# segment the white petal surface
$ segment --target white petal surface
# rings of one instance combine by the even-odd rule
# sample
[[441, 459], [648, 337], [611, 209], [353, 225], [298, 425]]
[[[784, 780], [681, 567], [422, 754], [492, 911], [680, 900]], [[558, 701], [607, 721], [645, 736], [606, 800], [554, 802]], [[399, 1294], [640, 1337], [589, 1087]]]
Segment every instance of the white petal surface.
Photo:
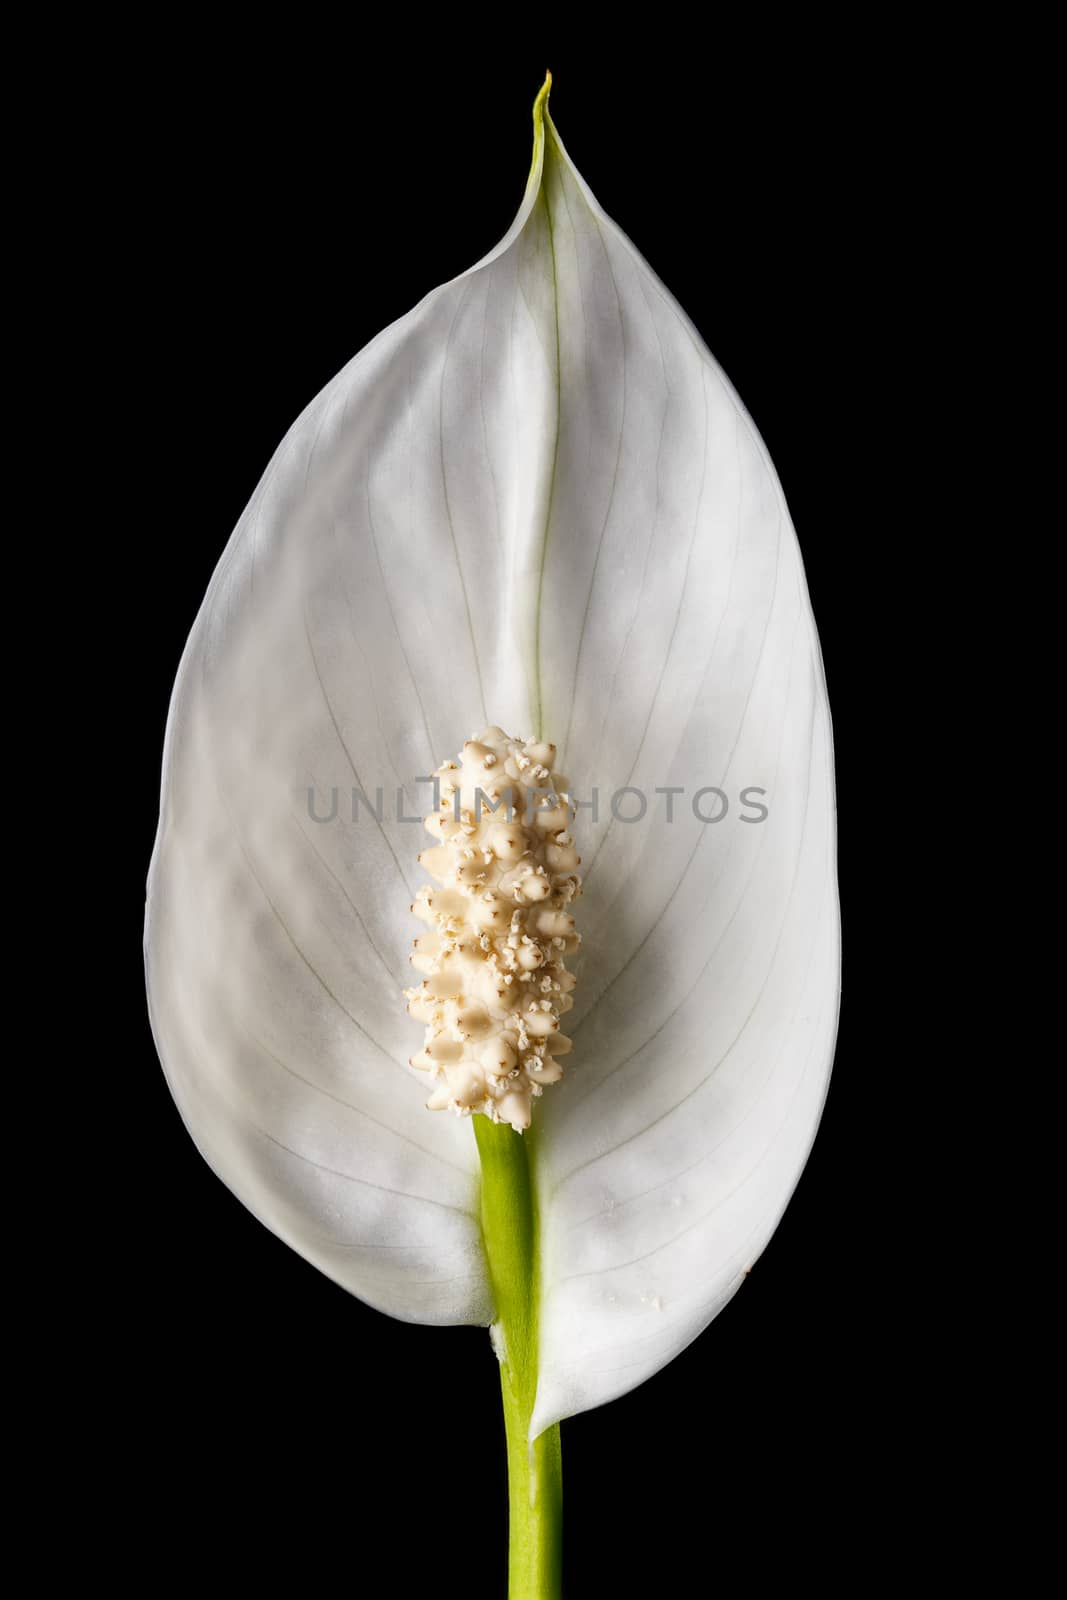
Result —
[[[153, 1027], [170, 1086], [195, 1141], [216, 1172], [260, 1219], [321, 1269], [374, 1306], [409, 1321], [487, 1323], [493, 1314], [479, 1223], [478, 1157], [469, 1125], [426, 1112], [427, 1080], [406, 1065], [419, 1040], [400, 993], [412, 981], [410, 900], [422, 877], [416, 862], [431, 790], [417, 784], [485, 716], [485, 683], [504, 701], [508, 674], [524, 717], [529, 693], [500, 608], [518, 552], [533, 535], [530, 502], [550, 408], [518, 379], [544, 368], [531, 318], [520, 319], [519, 275], [544, 226], [523, 232], [538, 195], [539, 163], [512, 232], [479, 268], [434, 293], [358, 355], [301, 415], [277, 451], [219, 563], [182, 660], [168, 725], [159, 831], [149, 879], [145, 958]], [[353, 790], [367, 798], [353, 816]]]
[[[689, 322], [629, 242], [602, 212], [556, 141], [545, 171], [561, 321], [561, 422], [553, 516], [546, 543], [541, 642], [545, 726], [562, 731], [560, 761], [581, 800], [599, 789], [600, 822], [580, 813], [585, 895], [578, 908], [585, 949], [571, 1023], [574, 1071], [543, 1104], [539, 1175], [543, 1268], [540, 1380], [532, 1431], [626, 1392], [672, 1359], [723, 1307], [769, 1239], [804, 1165], [825, 1097], [837, 1027], [839, 951], [831, 733], [822, 666], [799, 553], [780, 485], [753, 423]], [[609, 801], [623, 787], [640, 789], [648, 809], [642, 821], [615, 820]], [[697, 820], [692, 801], [703, 788], [720, 789], [729, 809], [717, 823]], [[705, 816], [719, 815], [724, 800], [708, 793], [696, 802]], [[640, 811], [639, 796], [619, 801], [620, 820]]]
[[[830, 726], [820, 659], [798, 550], [779, 484], [752, 423], [691, 325], [575, 174], [550, 125], [515, 226], [490, 257], [382, 334], [315, 399], [281, 445], [221, 560], [184, 656], [169, 723], [160, 832], [150, 878], [146, 952], [154, 1028], [171, 1087], [194, 1138], [219, 1175], [280, 1237], [371, 1304], [410, 1320], [487, 1322], [492, 1314], [478, 1226], [477, 1158], [470, 1125], [423, 1110], [427, 1081], [405, 1065], [420, 1035], [403, 1008], [422, 829], [397, 819], [396, 787], [411, 818], [427, 810], [429, 790], [414, 783], [486, 722], [556, 740], [578, 801], [600, 794], [601, 821], [579, 812], [586, 895], [577, 908], [584, 940], [566, 1080], [538, 1102], [538, 1177], [543, 1255], [540, 1383], [533, 1431], [626, 1391], [663, 1365], [718, 1312], [768, 1239], [800, 1174], [824, 1100], [835, 1034], [839, 968]], [[351, 820], [352, 787], [384, 791], [383, 821]], [[612, 820], [611, 796], [627, 786], [648, 796], [642, 821]], [[715, 785], [730, 803], [720, 823], [698, 821], [692, 796]], [[740, 802], [744, 788], [764, 789], [765, 821]]]

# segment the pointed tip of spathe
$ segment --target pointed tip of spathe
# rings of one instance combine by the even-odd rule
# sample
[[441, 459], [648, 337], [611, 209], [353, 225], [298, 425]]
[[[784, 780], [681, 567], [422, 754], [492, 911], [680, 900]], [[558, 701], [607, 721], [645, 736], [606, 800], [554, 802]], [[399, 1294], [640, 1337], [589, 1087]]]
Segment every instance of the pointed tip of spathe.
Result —
[[552, 126], [548, 113], [547, 104], [552, 85], [552, 71], [546, 71], [544, 82], [534, 101], [533, 108], [533, 153], [530, 171], [527, 183], [526, 200], [528, 204], [532, 204], [541, 180], [545, 148], [546, 128]]
[[534, 102], [533, 113], [534, 120], [536, 126], [545, 111], [552, 86], [552, 74], [550, 70], [546, 70], [544, 82]]

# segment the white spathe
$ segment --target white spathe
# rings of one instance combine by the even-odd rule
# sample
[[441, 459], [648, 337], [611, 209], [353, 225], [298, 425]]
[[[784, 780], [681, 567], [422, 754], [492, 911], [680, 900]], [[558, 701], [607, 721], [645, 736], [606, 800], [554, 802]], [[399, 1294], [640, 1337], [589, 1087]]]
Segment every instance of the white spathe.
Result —
[[[403, 1009], [422, 828], [397, 814], [418, 820], [430, 806], [424, 777], [486, 723], [553, 740], [577, 801], [600, 791], [600, 821], [578, 812], [586, 894], [576, 907], [582, 940], [566, 1079], [535, 1110], [543, 1276], [539, 1384], [533, 1431], [625, 1392], [662, 1367], [716, 1315], [771, 1237], [813, 1141], [830, 1074], [840, 988], [831, 730], [822, 667], [798, 547], [775, 471], [748, 414], [686, 317], [575, 172], [546, 114], [521, 212], [496, 251], [376, 338], [308, 407], [281, 444], [220, 560], [182, 660], [168, 724], [160, 828], [149, 881], [145, 955], [153, 1026], [169, 1083], [193, 1138], [214, 1169], [255, 1215], [314, 1264], [375, 1307], [411, 1321], [488, 1323], [493, 1315], [478, 1226], [478, 1158], [470, 1122], [425, 1111], [425, 1080], [407, 1066], [420, 1032]], [[694, 792], [713, 785], [727, 793], [732, 811], [714, 825], [694, 816]], [[649, 798], [643, 821], [612, 820], [611, 795], [628, 786]], [[766, 820], [742, 821], [741, 788], [765, 789]], [[384, 813], [351, 815], [356, 786]]]

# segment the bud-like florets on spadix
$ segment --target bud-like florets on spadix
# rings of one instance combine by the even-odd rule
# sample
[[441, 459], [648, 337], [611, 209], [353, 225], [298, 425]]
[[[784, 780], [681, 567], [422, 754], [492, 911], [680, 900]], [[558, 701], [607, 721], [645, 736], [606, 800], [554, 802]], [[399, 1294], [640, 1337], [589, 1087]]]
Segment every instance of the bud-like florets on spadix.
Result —
[[457, 762], [447, 761], [437, 772], [439, 803], [424, 824], [438, 842], [418, 857], [439, 886], [419, 889], [412, 911], [427, 925], [410, 958], [424, 982], [405, 992], [410, 1014], [427, 1026], [424, 1047], [411, 1062], [436, 1080], [427, 1106], [463, 1115], [479, 1111], [520, 1131], [530, 1126], [532, 1100], [564, 1075], [558, 1059], [571, 1051], [571, 1041], [559, 1030], [561, 1016], [571, 1009], [574, 980], [563, 959], [580, 944], [570, 907], [580, 893], [579, 860], [569, 829], [574, 813], [566, 778], [552, 771], [556, 746], [537, 740], [516, 740], [494, 725], [466, 743]]

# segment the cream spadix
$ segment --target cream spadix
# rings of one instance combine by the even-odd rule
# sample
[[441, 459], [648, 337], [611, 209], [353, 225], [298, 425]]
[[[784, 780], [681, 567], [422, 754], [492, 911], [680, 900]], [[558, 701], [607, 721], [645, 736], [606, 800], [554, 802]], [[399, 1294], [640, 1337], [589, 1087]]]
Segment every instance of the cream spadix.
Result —
[[[527, 1148], [538, 1209], [536, 1395], [531, 1432], [627, 1391], [673, 1358], [724, 1305], [769, 1239], [805, 1163], [827, 1088], [836, 1024], [839, 967], [830, 722], [819, 649], [796, 541], [778, 479], [751, 419], [684, 313], [594, 198], [566, 154], [539, 98], [533, 167], [516, 222], [491, 254], [382, 333], [315, 398], [284, 438], [218, 564], [182, 660], [168, 723], [159, 832], [149, 880], [145, 959], [155, 1039], [176, 1101], [200, 1150], [241, 1201], [307, 1259], [375, 1307], [412, 1321], [490, 1323], [496, 1302], [483, 1247], [477, 1132], [485, 1119], [426, 1114], [427, 1074], [408, 1063], [419, 1042], [403, 1007], [429, 775], [468, 732], [495, 723], [559, 741], [583, 864], [582, 947], [567, 959], [579, 978], [566, 1024], [579, 1065], [536, 1102]], [[758, 791], [762, 820], [740, 798]]]
[[442, 842], [418, 857], [442, 889], [420, 888], [412, 909], [430, 929], [417, 940], [411, 963], [425, 976], [421, 985], [406, 991], [409, 1013], [428, 1027], [423, 1048], [410, 1063], [438, 1080], [427, 1106], [463, 1114], [481, 1112], [522, 1132], [530, 1125], [532, 1101], [564, 1076], [557, 1058], [571, 1050], [571, 1040], [558, 1031], [561, 1016], [572, 1008], [574, 980], [563, 958], [581, 942], [569, 907], [580, 892], [579, 857], [568, 828], [573, 816], [564, 776], [551, 772], [557, 748], [540, 740], [517, 741], [494, 725], [464, 744], [459, 762], [448, 761], [434, 773], [440, 801], [426, 819], [427, 830]]

